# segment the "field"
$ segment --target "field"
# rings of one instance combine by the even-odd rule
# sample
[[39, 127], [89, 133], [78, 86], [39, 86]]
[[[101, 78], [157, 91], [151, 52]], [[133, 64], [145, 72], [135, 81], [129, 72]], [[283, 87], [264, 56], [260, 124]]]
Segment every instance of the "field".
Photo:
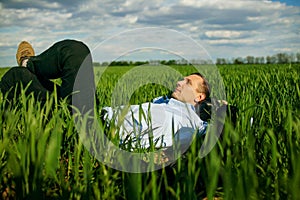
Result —
[[[275, 64], [273, 65], [222, 65], [218, 67], [224, 82], [227, 100], [231, 104], [236, 105], [239, 109], [236, 128], [226, 121], [222, 138], [207, 156], [198, 158], [199, 145], [204, 141], [200, 138], [193, 143], [185, 154], [173, 164], [159, 170], [145, 173], [127, 173], [110, 168], [91, 156], [76, 134], [74, 123], [65, 102], [56, 102], [55, 95], [50, 97], [43, 107], [30, 96], [21, 95], [17, 105], [11, 107], [4, 103], [0, 104], [0, 174], [0, 191], [3, 199], [146, 199], [198, 199], [218, 197], [225, 199], [300, 199], [298, 192], [300, 185], [300, 80], [300, 64]], [[102, 75], [97, 88], [98, 110], [105, 106], [111, 105], [113, 92], [119, 79], [128, 71], [133, 69], [129, 67], [109, 67], [103, 75], [100, 67], [94, 70], [96, 76]], [[129, 99], [130, 104], [138, 104], [147, 101], [164, 94], [168, 94], [170, 86], [146, 84], [133, 92]], [[195, 70], [189, 66], [171, 66], [183, 75], [187, 75]], [[4, 102], [5, 95], [0, 93], [0, 101]], [[130, 90], [125, 83], [122, 90]], [[0, 76], [8, 69], [1, 69]]]

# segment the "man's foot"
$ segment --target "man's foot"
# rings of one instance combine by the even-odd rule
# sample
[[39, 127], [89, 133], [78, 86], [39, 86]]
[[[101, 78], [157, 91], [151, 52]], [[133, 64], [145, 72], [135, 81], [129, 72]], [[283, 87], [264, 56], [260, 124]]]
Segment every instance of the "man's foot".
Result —
[[16, 55], [17, 62], [19, 66], [23, 66], [23, 61], [28, 60], [28, 58], [34, 56], [35, 54], [34, 50], [30, 43], [26, 42], [28, 41], [23, 41], [19, 44], [18, 49]]

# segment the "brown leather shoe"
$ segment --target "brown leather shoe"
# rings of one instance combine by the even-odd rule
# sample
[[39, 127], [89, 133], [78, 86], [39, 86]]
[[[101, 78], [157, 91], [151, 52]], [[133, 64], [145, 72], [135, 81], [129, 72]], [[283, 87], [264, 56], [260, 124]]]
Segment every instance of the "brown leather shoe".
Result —
[[34, 49], [33, 48], [31, 44], [26, 41], [22, 41], [18, 46], [18, 49], [16, 55], [16, 59], [19, 66], [23, 65], [22, 64], [22, 61], [25, 59], [35, 55]]

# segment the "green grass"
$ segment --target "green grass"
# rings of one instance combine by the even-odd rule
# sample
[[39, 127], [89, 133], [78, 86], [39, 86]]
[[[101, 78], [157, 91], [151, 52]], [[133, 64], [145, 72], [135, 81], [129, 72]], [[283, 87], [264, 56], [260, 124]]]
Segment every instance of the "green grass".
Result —
[[[0, 191], [3, 199], [7, 196], [13, 199], [40, 199], [44, 198], [55, 199], [200, 199], [207, 197], [219, 196], [225, 199], [299, 199], [298, 192], [300, 185], [300, 81], [299, 77], [300, 64], [288, 65], [234, 65], [220, 66], [219, 69], [225, 85], [227, 100], [239, 108], [237, 125], [234, 129], [227, 121], [222, 138], [207, 156], [200, 159], [198, 150], [202, 143], [203, 138], [194, 141], [186, 154], [172, 165], [157, 171], [140, 174], [120, 172], [106, 166], [89, 154], [76, 133], [74, 123], [65, 102], [56, 103], [56, 97], [51, 95], [45, 105], [41, 105], [31, 96], [27, 97], [23, 94], [17, 101], [17, 106], [11, 106], [5, 103], [5, 94], [0, 94], [0, 160]], [[99, 81], [97, 89], [98, 109], [112, 104], [111, 98], [118, 81], [124, 74], [132, 69], [128, 67], [112, 67], [107, 69]], [[129, 100], [130, 103], [142, 103], [162, 94], [168, 94], [170, 86], [149, 83], [135, 90]], [[172, 66], [183, 75], [187, 75], [195, 70], [190, 67]], [[101, 68], [95, 68], [95, 76], [101, 76]], [[127, 86], [122, 90], [133, 90]]]

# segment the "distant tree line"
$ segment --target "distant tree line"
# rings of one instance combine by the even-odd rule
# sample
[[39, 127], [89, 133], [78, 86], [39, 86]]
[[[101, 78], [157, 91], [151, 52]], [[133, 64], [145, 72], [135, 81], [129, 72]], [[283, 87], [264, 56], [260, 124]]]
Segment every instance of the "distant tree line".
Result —
[[219, 58], [216, 59], [216, 64], [220, 65], [225, 64], [274, 64], [293, 63], [300, 63], [300, 53], [295, 53], [297, 54], [291, 53], [292, 54], [283, 53], [279, 53], [277, 54], [272, 56], [260, 57], [248, 56], [244, 58], [240, 57], [231, 59]]
[[[300, 63], [300, 53], [293, 54], [281, 53], [275, 54], [277, 55], [262, 57], [264, 56], [258, 57], [252, 56], [232, 58], [233, 59], [223, 58], [217, 58], [216, 60], [216, 64], [218, 65], [233, 64], [273, 64], [296, 63]], [[188, 62], [188, 61], [184, 59], [177, 60], [171, 59], [173, 60], [161, 60], [139, 61], [117, 61], [98, 63], [100, 62], [94, 62], [94, 66], [98, 67], [103, 66], [130, 66], [151, 65], [182, 65], [205, 64], [213, 64], [212, 60], [207, 60], [193, 59]]]

